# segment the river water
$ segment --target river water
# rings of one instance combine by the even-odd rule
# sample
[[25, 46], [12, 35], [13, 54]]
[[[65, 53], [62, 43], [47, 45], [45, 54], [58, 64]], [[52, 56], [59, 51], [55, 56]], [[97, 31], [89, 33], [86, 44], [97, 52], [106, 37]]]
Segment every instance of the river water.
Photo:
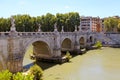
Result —
[[69, 63], [59, 64], [55, 64], [54, 66], [46, 67], [48, 68], [44, 69], [43, 80], [120, 80], [120, 48], [111, 48], [105, 47], [107, 48], [104, 48], [96, 50], [91, 50], [86, 53], [82, 55], [79, 55], [72, 58]]

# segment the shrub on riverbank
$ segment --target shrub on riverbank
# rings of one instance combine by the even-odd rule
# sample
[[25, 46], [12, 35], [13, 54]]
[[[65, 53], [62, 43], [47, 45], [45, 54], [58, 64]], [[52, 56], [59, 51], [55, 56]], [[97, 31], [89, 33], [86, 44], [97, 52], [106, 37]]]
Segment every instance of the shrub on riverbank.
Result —
[[8, 70], [3, 70], [5, 71], [1, 71], [0, 74], [0, 80], [33, 80], [34, 76], [30, 74], [25, 75], [21, 72], [19, 72], [15, 74], [12, 73]]
[[96, 47], [100, 49], [102, 47], [102, 43], [99, 41], [97, 41], [95, 45]]
[[70, 51], [67, 51], [65, 57], [66, 57], [68, 62], [69, 62], [69, 61], [72, 57], [69, 52]]
[[33, 65], [30, 69], [28, 74], [34, 75], [34, 80], [42, 80], [43, 72], [41, 68], [37, 65], [35, 65], [37, 64]]
[[33, 80], [34, 76], [30, 74], [25, 75], [20, 72], [16, 73], [18, 74], [13, 74], [13, 79], [11, 80]]
[[9, 70], [4, 70], [0, 72], [0, 80], [11, 80], [13, 75], [10, 71], [9, 73]]

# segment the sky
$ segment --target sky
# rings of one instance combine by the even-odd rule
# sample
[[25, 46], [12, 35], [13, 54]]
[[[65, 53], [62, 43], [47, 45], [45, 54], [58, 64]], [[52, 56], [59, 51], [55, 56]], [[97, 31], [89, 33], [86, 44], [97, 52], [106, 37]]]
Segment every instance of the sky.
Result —
[[47, 13], [55, 14], [58, 13], [64, 13], [73, 12], [77, 12], [81, 15], [79, 16], [91, 16], [96, 17], [98, 16], [102, 18], [111, 16], [120, 15], [120, 0], [0, 0], [0, 17], [8, 18], [9, 17], [12, 15], [23, 14], [29, 14], [31, 16], [35, 16], [33, 17], [44, 15]]

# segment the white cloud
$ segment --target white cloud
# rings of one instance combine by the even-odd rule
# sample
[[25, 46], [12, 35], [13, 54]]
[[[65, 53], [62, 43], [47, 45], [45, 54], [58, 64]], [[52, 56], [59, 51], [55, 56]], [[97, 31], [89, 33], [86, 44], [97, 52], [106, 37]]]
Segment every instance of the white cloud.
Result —
[[69, 9], [71, 7], [67, 5], [66, 4], [65, 9]]

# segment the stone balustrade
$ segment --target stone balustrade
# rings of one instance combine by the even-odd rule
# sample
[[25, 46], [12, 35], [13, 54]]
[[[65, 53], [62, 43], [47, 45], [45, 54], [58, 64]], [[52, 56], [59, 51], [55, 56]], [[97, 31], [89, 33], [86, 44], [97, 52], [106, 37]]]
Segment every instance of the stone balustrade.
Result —
[[[39, 36], [37, 37], [42, 36], [55, 36], [56, 33], [54, 32], [13, 32], [14, 33], [11, 32], [0, 32], [0, 37], [8, 37], [12, 36], [13, 34], [18, 37], [24, 37], [28, 36], [26, 37], [35, 36]], [[92, 34], [96, 34], [92, 32], [87, 33], [89, 32], [58, 32], [59, 35], [69, 36], [70, 35], [76, 35], [74, 34], [80, 35], [82, 35], [89, 34], [87, 35]], [[10, 34], [12, 33], [12, 35]]]
[[[16, 35], [21, 37], [28, 36], [50, 36], [54, 35], [54, 32], [17, 32], [13, 33], [16, 34]], [[11, 33], [12, 32], [0, 32], [0, 37], [9, 37]]]

